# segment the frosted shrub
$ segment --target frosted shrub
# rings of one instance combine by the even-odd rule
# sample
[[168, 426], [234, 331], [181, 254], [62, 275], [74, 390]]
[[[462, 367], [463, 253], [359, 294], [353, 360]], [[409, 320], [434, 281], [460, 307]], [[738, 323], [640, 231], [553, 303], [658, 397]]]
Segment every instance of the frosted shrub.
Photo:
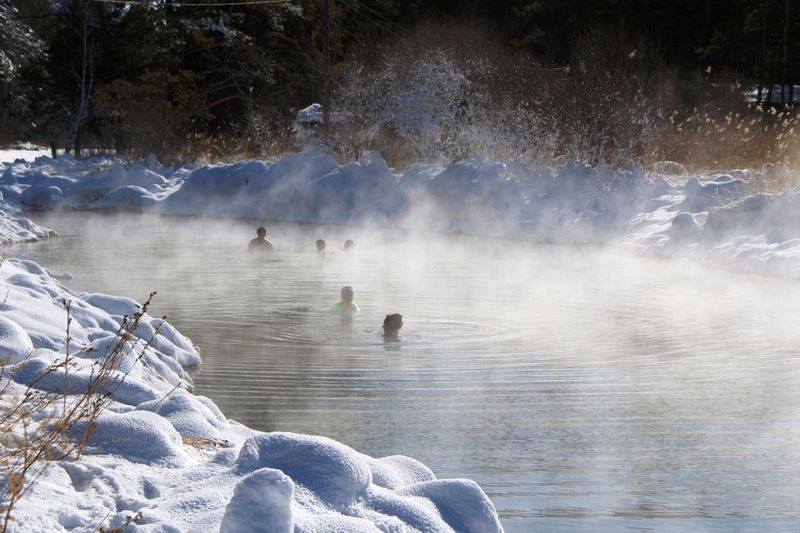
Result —
[[368, 149], [378, 149], [391, 162], [407, 163], [418, 160], [447, 163], [473, 156], [531, 164], [562, 164], [576, 162], [624, 166], [632, 161], [643, 165], [654, 157], [652, 143], [661, 105], [655, 91], [660, 64], [644, 43], [612, 29], [594, 29], [578, 39], [572, 66], [553, 69], [544, 68], [528, 55], [515, 53], [495, 45], [471, 29], [435, 26], [420, 29], [413, 37], [342, 67], [333, 104], [337, 123], [330, 143], [342, 159], [351, 159]]
[[466, 74], [440, 52], [432, 57], [418, 60], [408, 64], [388, 58], [378, 70], [367, 72], [363, 65], [354, 65], [337, 94], [335, 107], [343, 113], [346, 123], [360, 126], [357, 130], [358, 141], [365, 147], [370, 146], [381, 135], [389, 134], [398, 137], [410, 145], [416, 158], [431, 162], [452, 157], [458, 149], [457, 142], [462, 135], [461, 126], [473, 119], [483, 97], [475, 89]]
[[531, 90], [530, 71], [515, 72], [507, 57], [479, 38], [471, 37], [476, 42], [464, 42], [470, 32], [455, 32], [456, 38], [437, 28], [424, 29], [410, 40], [393, 46], [374, 57], [352, 61], [340, 70], [333, 102], [336, 123], [330, 144], [342, 159], [358, 157], [365, 149], [378, 149], [392, 163], [407, 163], [420, 160], [437, 163], [446, 163], [472, 156], [520, 160], [540, 157], [551, 137], [544, 132], [536, 107], [529, 97], [536, 93], [519, 90], [524, 86]]

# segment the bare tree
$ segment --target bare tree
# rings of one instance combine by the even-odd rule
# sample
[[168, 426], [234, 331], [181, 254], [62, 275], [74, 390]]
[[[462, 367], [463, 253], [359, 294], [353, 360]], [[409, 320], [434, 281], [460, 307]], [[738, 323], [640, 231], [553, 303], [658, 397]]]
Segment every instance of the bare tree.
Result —
[[79, 94], [68, 132], [67, 141], [67, 151], [72, 150], [75, 157], [80, 158], [80, 147], [78, 142], [81, 127], [89, 117], [89, 106], [93, 88], [94, 76], [94, 37], [92, 31], [88, 2], [84, 0], [79, 2], [82, 13], [82, 23], [80, 28], [74, 28], [81, 38], [81, 54], [80, 73], [75, 73], [79, 87]]

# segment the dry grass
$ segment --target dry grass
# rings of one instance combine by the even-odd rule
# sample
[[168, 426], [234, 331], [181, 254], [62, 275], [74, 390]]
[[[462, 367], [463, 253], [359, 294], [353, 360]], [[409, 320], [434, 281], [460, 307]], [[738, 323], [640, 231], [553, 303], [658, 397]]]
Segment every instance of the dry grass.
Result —
[[[70, 327], [72, 320], [69, 301], [63, 302], [66, 312], [66, 337], [64, 358], [56, 361], [32, 381], [22, 394], [10, 398], [8, 393], [15, 376], [15, 371], [0, 365], [0, 396], [3, 400], [0, 410], [0, 473], [6, 482], [0, 486], [2, 521], [0, 532], [5, 532], [13, 519], [13, 508], [45, 472], [52, 461], [78, 459], [86, 447], [102, 411], [112, 400], [114, 393], [127, 377], [127, 373], [118, 373], [120, 362], [138, 348], [137, 361], [142, 358], [152, 339], [143, 343], [133, 335], [156, 293], [152, 293], [146, 302], [131, 316], [124, 317], [106, 356], [92, 364], [90, 376], [85, 387], [78, 394], [70, 394], [75, 377], [70, 380], [70, 371], [77, 367], [76, 359], [89, 353], [89, 347], [71, 351]], [[42, 381], [62, 371], [64, 376], [63, 389], [57, 392], [47, 392], [36, 388]], [[73, 429], [80, 426], [86, 428], [79, 432]]]
[[226, 440], [221, 440], [205, 437], [199, 437], [183, 436], [182, 440], [184, 444], [191, 446], [199, 450], [214, 450], [226, 448], [230, 446], [230, 442]]
[[774, 107], [766, 108], [737, 101], [721, 103], [710, 101], [688, 111], [673, 110], [661, 124], [657, 144], [661, 158], [680, 162], [695, 171], [741, 168], [760, 168], [766, 164], [771, 165], [770, 171], [765, 173], [765, 186], [771, 190], [797, 186], [796, 171], [800, 166], [800, 134], [797, 115], [791, 109]]
[[127, 527], [132, 524], [138, 524], [142, 517], [142, 512], [138, 510], [135, 514], [127, 516], [125, 521], [122, 526], [109, 529], [107, 529], [101, 526], [97, 529], [98, 533], [124, 533]]

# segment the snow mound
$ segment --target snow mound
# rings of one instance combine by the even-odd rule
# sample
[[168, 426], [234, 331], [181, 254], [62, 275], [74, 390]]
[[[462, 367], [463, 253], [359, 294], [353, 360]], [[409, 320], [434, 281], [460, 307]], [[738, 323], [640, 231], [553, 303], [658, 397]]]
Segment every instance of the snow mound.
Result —
[[402, 495], [418, 496], [430, 499], [436, 506], [442, 517], [454, 530], [472, 533], [502, 531], [496, 512], [485, 494], [475, 482], [470, 480], [434, 480], [411, 485], [397, 492]]
[[724, 174], [702, 183], [695, 177], [691, 178], [685, 185], [685, 198], [677, 207], [682, 210], [694, 213], [706, 211], [714, 207], [722, 206], [753, 194], [755, 191], [749, 182], [741, 178], [735, 178], [729, 174]]
[[18, 363], [24, 360], [34, 349], [30, 338], [24, 329], [12, 320], [4, 316], [0, 315], [0, 363], [5, 365]]
[[[95, 427], [89, 435], [87, 453], [120, 456], [127, 461], [146, 464], [150, 466], [186, 466], [192, 462], [188, 454], [184, 449], [181, 437], [168, 421], [153, 413], [145, 411], [135, 411], [118, 414], [107, 410], [98, 419]], [[86, 433], [86, 427], [80, 424], [72, 429], [78, 436]]]
[[404, 456], [397, 455], [376, 459], [370, 459], [369, 462], [371, 469], [373, 482], [377, 485], [389, 489], [398, 489], [416, 483], [424, 481], [428, 481], [436, 479], [434, 474], [427, 466], [412, 458]]
[[330, 504], [343, 506], [353, 503], [372, 482], [371, 470], [361, 454], [340, 443], [328, 438], [287, 433], [268, 433], [254, 436], [247, 440], [242, 447], [236, 466], [240, 471], [247, 472], [263, 468], [274, 468], [282, 471], [288, 475], [297, 483], [311, 490], [320, 499]]
[[151, 207], [158, 201], [157, 197], [140, 186], [132, 185], [127, 185], [116, 189], [92, 203], [88, 208], [95, 209], [122, 209], [130, 211], [143, 211]]
[[293, 531], [293, 522], [290, 505], [293, 498], [294, 485], [289, 477], [276, 469], [262, 468], [251, 473], [236, 484], [232, 497], [225, 510], [219, 533], [238, 533], [244, 531], [256, 533], [288, 533]]
[[83, 294], [84, 301], [93, 306], [106, 312], [110, 315], [120, 318], [124, 316], [133, 316], [140, 308], [139, 304], [132, 299], [123, 297], [107, 295], [98, 293]]
[[183, 437], [211, 438], [222, 440], [224, 431], [227, 425], [227, 421], [213, 404], [209, 405], [204, 404], [201, 399], [185, 391], [175, 391], [177, 392], [165, 399], [152, 400], [138, 405], [137, 409], [153, 412], [169, 422], [176, 431]]

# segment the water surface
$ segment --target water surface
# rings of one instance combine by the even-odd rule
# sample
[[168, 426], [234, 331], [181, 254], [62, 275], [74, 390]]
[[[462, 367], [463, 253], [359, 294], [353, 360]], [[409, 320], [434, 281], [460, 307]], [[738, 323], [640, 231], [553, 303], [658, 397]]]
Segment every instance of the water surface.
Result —
[[[374, 456], [405, 454], [422, 460], [440, 476], [476, 479], [495, 502], [507, 530], [734, 529], [764, 530], [794, 527], [800, 504], [800, 326], [800, 289], [794, 282], [716, 272], [683, 262], [646, 259], [595, 247], [557, 247], [463, 237], [448, 237], [317, 226], [273, 225], [268, 229], [278, 252], [262, 259], [244, 252], [254, 224], [214, 220], [79, 214], [53, 215], [38, 221], [61, 232], [62, 239], [7, 248], [9, 254], [33, 258], [55, 272], [70, 271], [73, 289], [122, 294], [142, 300], [152, 290], [159, 290], [152, 313], [163, 314], [198, 345], [205, 361], [195, 380], [197, 392], [213, 399], [228, 416], [257, 429], [324, 434]], [[361, 312], [351, 324], [334, 319], [327, 311], [343, 285], [353, 285]], [[385, 344], [378, 332], [384, 315], [395, 311], [405, 315], [402, 342]], [[328, 239], [328, 251], [319, 255], [312, 245], [316, 238]], [[352, 254], [341, 251], [346, 237], [357, 241]]]

